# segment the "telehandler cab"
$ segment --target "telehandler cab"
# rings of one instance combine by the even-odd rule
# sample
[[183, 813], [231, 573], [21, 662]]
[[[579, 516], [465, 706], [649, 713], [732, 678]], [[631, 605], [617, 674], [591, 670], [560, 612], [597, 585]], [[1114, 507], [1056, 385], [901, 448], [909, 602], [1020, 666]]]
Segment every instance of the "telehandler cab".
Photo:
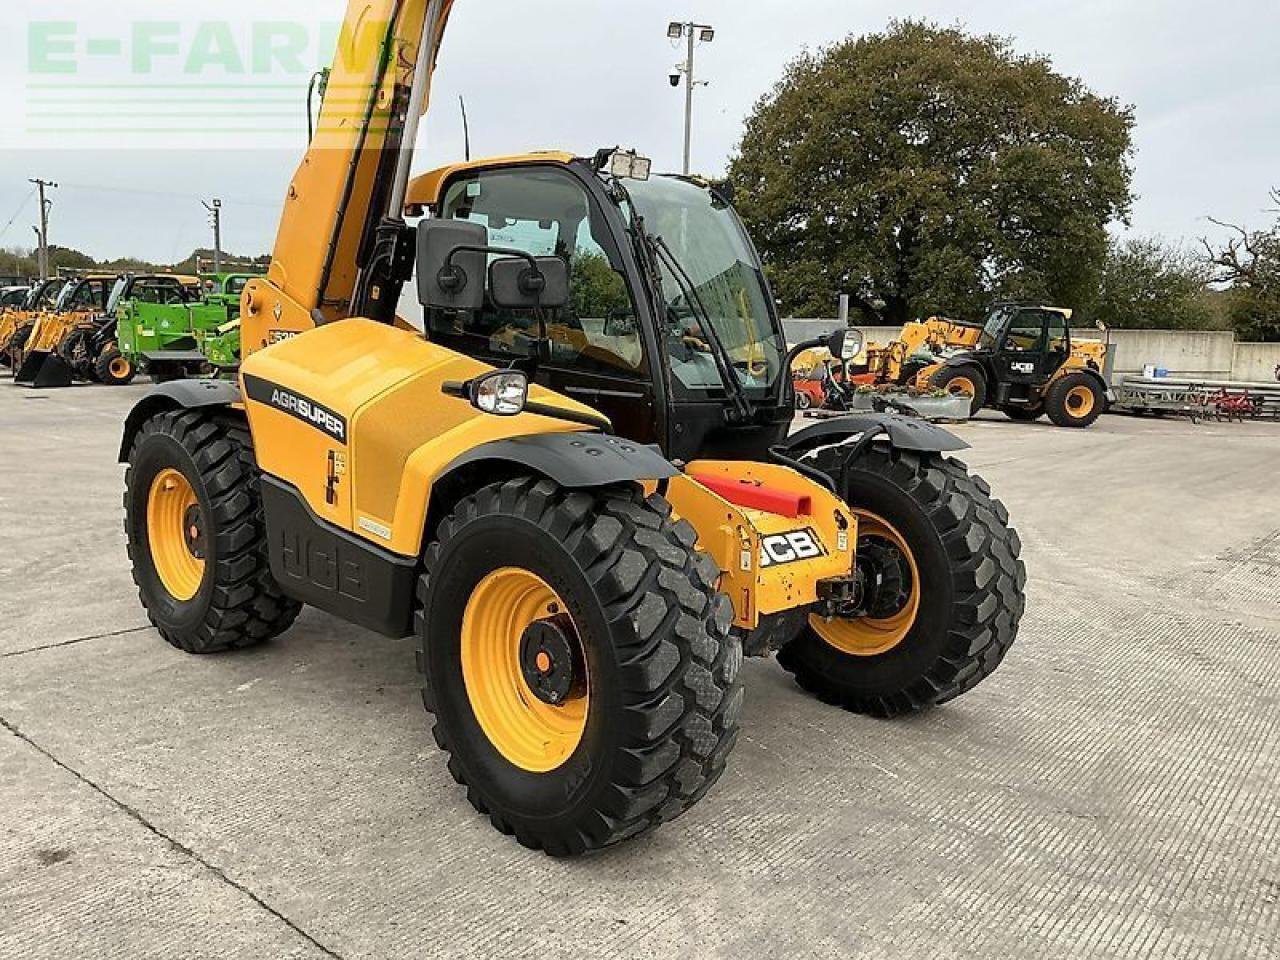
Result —
[[[473, 805], [523, 844], [558, 856], [585, 852], [641, 833], [693, 806], [719, 777], [738, 734], [741, 656], [773, 653], [807, 690], [846, 708], [888, 717], [958, 697], [992, 672], [1014, 641], [1024, 602], [1019, 540], [987, 485], [945, 454], [964, 445], [931, 425], [884, 415], [840, 418], [791, 435], [791, 383], [788, 350], [759, 261], [725, 191], [688, 178], [654, 177], [634, 153], [536, 154], [452, 166], [409, 183], [409, 165], [449, 2], [356, 0], [329, 83], [345, 100], [322, 106], [318, 133], [289, 190], [270, 273], [245, 288], [239, 383], [179, 381], [157, 388], [130, 413], [124, 431], [126, 534], [143, 605], [167, 641], [194, 654], [245, 647], [286, 631], [304, 602], [391, 637], [414, 635], [436, 739]], [[425, 334], [397, 320], [395, 305], [415, 266]], [[860, 344], [843, 330], [820, 342], [847, 359]], [[355, 91], [363, 91], [360, 122], [348, 121]], [[431, 212], [414, 230], [404, 211]], [[378, 56], [354, 60], [347, 52], [372, 47]]]

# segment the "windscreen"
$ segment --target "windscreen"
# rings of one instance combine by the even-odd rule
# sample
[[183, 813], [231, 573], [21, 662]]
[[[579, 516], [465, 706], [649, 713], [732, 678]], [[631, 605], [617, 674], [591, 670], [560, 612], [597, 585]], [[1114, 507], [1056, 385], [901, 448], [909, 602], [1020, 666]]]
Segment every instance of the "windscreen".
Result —
[[655, 177], [645, 181], [626, 181], [626, 190], [649, 235], [664, 242], [678, 266], [677, 270], [660, 258], [674, 376], [690, 389], [717, 389], [723, 385], [701, 324], [709, 321], [723, 343], [742, 386], [750, 390], [768, 390], [778, 381], [786, 351], [781, 334], [775, 325], [761, 265], [733, 208], [699, 185], [673, 177]]

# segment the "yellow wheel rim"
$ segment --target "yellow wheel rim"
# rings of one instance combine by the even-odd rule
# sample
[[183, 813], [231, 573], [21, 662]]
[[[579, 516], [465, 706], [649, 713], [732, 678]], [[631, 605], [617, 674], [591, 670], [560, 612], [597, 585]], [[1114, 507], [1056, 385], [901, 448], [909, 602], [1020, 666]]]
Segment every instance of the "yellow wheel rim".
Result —
[[1066, 399], [1066, 407], [1068, 412], [1073, 418], [1080, 419], [1088, 416], [1093, 411], [1095, 404], [1094, 392], [1088, 387], [1083, 385], [1072, 388], [1068, 393]]
[[952, 395], [962, 395], [972, 398], [976, 396], [976, 387], [972, 380], [967, 377], [961, 376], [956, 376], [947, 383], [945, 388], [948, 393]]
[[128, 374], [130, 367], [129, 362], [123, 358], [114, 358], [109, 365], [109, 371], [113, 377], [122, 378]]
[[860, 543], [867, 539], [874, 539], [897, 550], [906, 559], [911, 577], [909, 596], [900, 609], [892, 615], [884, 618], [826, 619], [816, 615], [810, 615], [810, 626], [825, 642], [843, 653], [855, 656], [868, 657], [883, 654], [897, 647], [909, 633], [918, 615], [921, 593], [919, 572], [915, 558], [904, 537], [889, 523], [877, 515], [855, 509], [858, 520], [858, 538]]
[[149, 492], [147, 508], [148, 541], [154, 566], [164, 587], [174, 599], [183, 602], [191, 600], [198, 593], [205, 574], [203, 521], [198, 499], [189, 480], [175, 468], [165, 468], [154, 478]]
[[[542, 579], [528, 570], [511, 567], [493, 571], [475, 587], [464, 612], [461, 633], [461, 661], [464, 684], [474, 716], [491, 744], [512, 764], [528, 772], [545, 773], [560, 767], [575, 752], [585, 732], [589, 708], [589, 685], [581, 643], [561, 597]], [[522, 642], [528, 629], [542, 621], [560, 624], [573, 649], [573, 665], [559, 664], [573, 670], [576, 679], [567, 696], [556, 705], [537, 697], [526, 677], [526, 665], [522, 663]], [[532, 666], [539, 670], [552, 670], [552, 662], [539, 652]]]

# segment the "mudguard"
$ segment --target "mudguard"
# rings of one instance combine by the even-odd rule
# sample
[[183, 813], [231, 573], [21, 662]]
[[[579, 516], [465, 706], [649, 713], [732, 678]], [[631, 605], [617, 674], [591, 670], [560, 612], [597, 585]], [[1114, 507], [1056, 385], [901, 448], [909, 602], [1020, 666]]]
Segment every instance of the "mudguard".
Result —
[[969, 448], [969, 444], [948, 431], [926, 421], [889, 413], [858, 413], [823, 421], [791, 435], [781, 446], [787, 451], [798, 451], [818, 445], [836, 443], [844, 438], [875, 431], [886, 436], [890, 444], [898, 449], [929, 452], [950, 452]]
[[170, 409], [194, 409], [220, 406], [227, 407], [242, 401], [238, 383], [218, 380], [178, 380], [163, 384], [150, 391], [133, 408], [126, 419], [118, 461], [122, 463], [127, 461], [136, 434], [142, 423], [156, 414]]
[[945, 367], [978, 366], [981, 370], [984, 367], [978, 354], [968, 351], [953, 353], [938, 361]]
[[488, 461], [508, 465], [514, 463], [546, 476], [565, 489], [593, 489], [626, 482], [669, 479], [680, 474], [679, 470], [654, 448], [609, 435], [581, 432], [565, 432], [519, 437], [482, 444], [450, 462], [436, 479], [437, 484], [460, 468]]

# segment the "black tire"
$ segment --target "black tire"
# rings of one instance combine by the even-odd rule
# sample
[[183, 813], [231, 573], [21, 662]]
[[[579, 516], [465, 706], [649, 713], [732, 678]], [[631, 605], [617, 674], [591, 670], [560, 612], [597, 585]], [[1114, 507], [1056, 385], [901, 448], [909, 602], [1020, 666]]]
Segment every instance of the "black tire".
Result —
[[[471, 802], [496, 828], [527, 847], [558, 856], [575, 855], [633, 837], [680, 815], [701, 799], [720, 776], [737, 736], [742, 690], [737, 678], [742, 659], [741, 643], [729, 630], [733, 615], [730, 601], [717, 591], [718, 568], [693, 546], [697, 535], [687, 522], [673, 522], [667, 501], [635, 491], [567, 492], [545, 479], [522, 478], [486, 487], [460, 502], [443, 522], [426, 552], [416, 620], [426, 708], [435, 715], [434, 739], [449, 755], [448, 768]], [[560, 594], [580, 633], [590, 685], [590, 705], [582, 738], [568, 759], [549, 772], [533, 773], [508, 760], [482, 731], [470, 701], [461, 667], [461, 619], [476, 585], [495, 569], [512, 566], [538, 574]]]
[[[160, 413], [142, 424], [133, 443], [125, 479], [125, 529], [134, 580], [150, 620], [167, 642], [189, 653], [205, 654], [252, 646], [279, 635], [293, 623], [302, 605], [284, 595], [269, 570], [266, 530], [251, 437], [246, 425], [233, 417], [181, 410]], [[148, 538], [148, 498], [155, 477], [166, 468], [178, 469], [194, 489], [205, 528], [206, 560], [199, 591], [187, 602], [176, 600], [166, 589], [157, 573]]]
[[[811, 626], [779, 652], [779, 664], [795, 675], [798, 684], [824, 701], [861, 713], [890, 718], [951, 700], [968, 691], [996, 670], [1015, 640], [1025, 604], [1025, 566], [1020, 559], [1021, 543], [1002, 504], [990, 496], [990, 487], [961, 462], [932, 453], [895, 450], [876, 443], [851, 468], [845, 498], [852, 507], [874, 513], [896, 527], [912, 550], [919, 569], [920, 608], [912, 627], [896, 647], [874, 656], [855, 656], [827, 643]], [[833, 478], [840, 476], [841, 454], [835, 450], [819, 451], [808, 460]]]
[[20, 365], [28, 341], [36, 325], [30, 322], [21, 325], [11, 333], [8, 343], [5, 345], [10, 365], [16, 370]]
[[802, 390], [795, 391], [795, 409], [802, 411], [812, 408], [812, 399], [809, 394]]
[[[1064, 375], [1051, 384], [1045, 397], [1045, 407], [1050, 420], [1059, 427], [1086, 428], [1094, 423], [1106, 408], [1106, 394], [1095, 377], [1085, 373], [1070, 373]], [[1089, 399], [1083, 406], [1077, 406], [1077, 399], [1083, 391], [1088, 391]]]
[[973, 385], [974, 389], [970, 412], [971, 417], [975, 415], [987, 404], [988, 388], [986, 377], [980, 367], [969, 364], [954, 367], [945, 367], [933, 373], [929, 379], [929, 385], [933, 388], [952, 392], [954, 383], [959, 380], [966, 380]]
[[[123, 356], [115, 344], [111, 344], [99, 354], [93, 365], [93, 375], [96, 380], [104, 384], [112, 386], [122, 386], [131, 383], [137, 373], [136, 365], [129, 359]], [[117, 364], [118, 361], [124, 361], [127, 365], [127, 371], [121, 372]]]
[[1033, 406], [1019, 405], [1008, 405], [1001, 408], [1002, 412], [1010, 419], [1021, 422], [1034, 422], [1044, 415], [1045, 411], [1043, 404], [1038, 404]]

